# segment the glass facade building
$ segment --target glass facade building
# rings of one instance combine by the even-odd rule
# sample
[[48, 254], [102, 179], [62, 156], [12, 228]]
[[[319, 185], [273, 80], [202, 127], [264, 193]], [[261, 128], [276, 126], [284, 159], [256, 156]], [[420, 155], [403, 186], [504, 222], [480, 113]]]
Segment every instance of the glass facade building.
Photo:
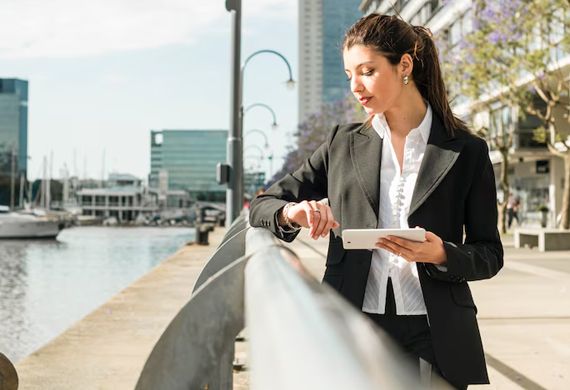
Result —
[[164, 130], [160, 131], [151, 131], [151, 166], [149, 178], [149, 186], [165, 191], [174, 190], [187, 190], [193, 200], [225, 201], [226, 186], [217, 184], [216, 177], [216, 166], [218, 162], [225, 162], [227, 153], [227, 130]]
[[331, 103], [345, 98], [349, 92], [349, 86], [344, 69], [341, 47], [343, 38], [347, 29], [359, 19], [362, 15], [358, 7], [358, 2], [354, 1], [338, 0], [322, 0], [323, 4], [322, 31], [323, 35], [322, 46], [323, 53], [322, 76], [322, 103]]
[[27, 178], [28, 138], [28, 82], [24, 80], [0, 78], [0, 205], [9, 205], [15, 207], [19, 204], [20, 183]]
[[16, 155], [17, 167], [16, 171], [18, 175], [27, 173], [28, 135], [28, 82], [24, 80], [14, 79], [0, 79], [0, 152], [3, 156], [3, 160], [7, 158], [10, 159], [13, 151]]

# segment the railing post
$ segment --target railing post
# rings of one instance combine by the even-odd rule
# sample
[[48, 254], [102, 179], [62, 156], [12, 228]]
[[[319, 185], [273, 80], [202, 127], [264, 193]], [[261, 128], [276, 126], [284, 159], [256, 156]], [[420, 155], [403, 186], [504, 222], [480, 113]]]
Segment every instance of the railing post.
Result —
[[0, 390], [17, 390], [19, 383], [18, 375], [14, 366], [8, 358], [4, 354], [0, 353]]
[[232, 367], [235, 337], [244, 328], [244, 299], [243, 286], [244, 268], [248, 258], [244, 257], [233, 262], [213, 276], [195, 292], [190, 300], [171, 322], [155, 346], [145, 364], [136, 386], [136, 390], [155, 390], [212, 389], [231, 390], [233, 381], [233, 372]]

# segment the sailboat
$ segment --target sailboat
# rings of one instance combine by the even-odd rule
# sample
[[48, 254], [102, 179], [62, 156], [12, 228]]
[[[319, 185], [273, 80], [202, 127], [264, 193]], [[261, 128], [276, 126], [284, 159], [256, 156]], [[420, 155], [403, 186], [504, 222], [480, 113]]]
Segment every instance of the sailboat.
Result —
[[53, 220], [48, 218], [19, 212], [13, 212], [6, 206], [0, 206], [0, 239], [16, 239], [33, 238], [37, 239], [42, 238], [55, 238], [66, 224], [62, 221]]

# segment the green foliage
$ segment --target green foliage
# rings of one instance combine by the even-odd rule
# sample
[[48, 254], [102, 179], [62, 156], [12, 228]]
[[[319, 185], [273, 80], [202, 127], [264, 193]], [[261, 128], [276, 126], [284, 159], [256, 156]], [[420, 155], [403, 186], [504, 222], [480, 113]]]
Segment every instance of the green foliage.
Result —
[[444, 44], [441, 48], [446, 78], [454, 94], [465, 96], [473, 101], [486, 103], [491, 100], [499, 100], [503, 103], [520, 107], [532, 115], [536, 115], [531, 98], [538, 93], [544, 92], [546, 100], [556, 100], [561, 90], [568, 89], [555, 86], [565, 75], [556, 70], [559, 60], [570, 53], [570, 8], [567, 0], [511, 0], [498, 2], [494, 1], [476, 0], [473, 4], [473, 30], [454, 46]]
[[546, 129], [542, 126], [537, 128], [533, 131], [533, 140], [542, 143], [546, 143], [547, 139], [547, 135], [548, 133]]

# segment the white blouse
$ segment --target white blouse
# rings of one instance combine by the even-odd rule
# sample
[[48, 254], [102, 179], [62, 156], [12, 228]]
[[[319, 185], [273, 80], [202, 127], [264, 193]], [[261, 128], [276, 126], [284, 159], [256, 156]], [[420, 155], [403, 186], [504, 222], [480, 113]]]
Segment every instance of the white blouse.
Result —
[[[424, 156], [430, 132], [432, 121], [432, 110], [428, 103], [424, 119], [418, 127], [410, 131], [406, 138], [403, 159], [403, 169], [400, 169], [399, 163], [391, 141], [391, 131], [383, 114], [376, 114], [372, 121], [372, 126], [383, 140], [381, 166], [378, 228], [409, 228], [407, 219], [413, 193], [417, 179], [420, 166]], [[397, 315], [416, 315], [427, 314], [415, 262], [409, 262], [383, 249], [375, 249], [373, 253], [362, 310], [371, 313], [385, 314], [385, 309], [388, 277], [392, 279]]]

